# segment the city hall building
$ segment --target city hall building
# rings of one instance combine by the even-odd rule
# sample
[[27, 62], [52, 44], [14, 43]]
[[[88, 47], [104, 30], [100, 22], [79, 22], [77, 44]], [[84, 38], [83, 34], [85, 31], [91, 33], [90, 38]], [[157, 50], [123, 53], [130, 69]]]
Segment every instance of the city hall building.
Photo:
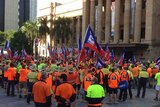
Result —
[[[84, 40], [85, 32], [88, 25], [90, 25], [95, 34], [96, 37], [99, 44], [104, 48], [107, 42], [109, 44], [109, 48], [114, 50], [116, 56], [120, 57], [122, 54], [122, 50], [126, 49], [126, 56], [125, 54], [126, 59], [132, 58], [133, 55], [135, 55], [137, 59], [142, 59], [140, 60], [146, 59], [146, 60], [150, 59], [152, 60], [156, 58], [160, 55], [160, 4], [160, 0], [73, 0], [72, 2], [65, 4], [60, 5], [55, 8], [55, 17], [71, 17], [72, 19], [72, 27], [71, 25], [72, 33], [72, 40], [78, 40], [78, 36], [81, 36], [83, 41]], [[78, 42], [73, 43], [76, 45], [77, 43]]]
[[125, 48], [126, 52], [126, 58], [128, 59], [135, 55], [137, 59], [153, 59], [157, 58], [160, 54], [160, 0], [83, 0], [83, 6], [82, 27], [82, 37], [85, 33], [85, 30], [87, 27], [89, 23], [97, 36], [97, 41], [104, 47], [106, 43], [109, 43], [109, 48], [115, 49], [114, 50], [116, 55], [121, 56], [123, 48]]

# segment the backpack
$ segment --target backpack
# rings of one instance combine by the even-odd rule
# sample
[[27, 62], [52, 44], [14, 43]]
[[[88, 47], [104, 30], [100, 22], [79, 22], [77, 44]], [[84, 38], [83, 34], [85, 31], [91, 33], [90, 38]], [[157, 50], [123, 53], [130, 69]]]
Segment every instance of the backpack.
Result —
[[[119, 89], [123, 89], [128, 88], [128, 82], [126, 80], [122, 81], [120, 77], [120, 83], [119, 81], [118, 87]], [[124, 76], [126, 76], [122, 78], [128, 78], [129, 80], [128, 76], [128, 72], [126, 72], [126, 75], [122, 75], [122, 73], [119, 75]]]

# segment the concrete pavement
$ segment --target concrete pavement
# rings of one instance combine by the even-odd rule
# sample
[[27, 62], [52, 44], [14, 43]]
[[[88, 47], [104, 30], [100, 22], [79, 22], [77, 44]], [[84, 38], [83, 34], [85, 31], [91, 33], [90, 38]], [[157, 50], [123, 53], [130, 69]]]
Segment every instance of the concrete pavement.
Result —
[[[107, 101], [107, 96], [103, 101], [103, 106], [101, 107], [160, 107], [160, 101], [155, 101], [153, 100], [155, 96], [155, 92], [154, 89], [147, 89], [146, 92], [146, 96], [143, 100], [143, 98], [135, 98], [134, 96], [136, 95], [136, 91], [134, 88], [133, 92], [133, 99], [129, 99], [125, 102], [120, 102], [119, 104], [109, 105], [105, 104]], [[9, 98], [4, 91], [4, 89], [0, 89], [0, 107], [34, 107], [34, 103], [32, 102], [29, 104], [26, 103], [26, 99], [23, 98], [19, 99], [18, 96], [13, 97], [9, 96]], [[82, 101], [83, 100], [79, 99], [77, 100], [76, 101], [76, 107], [87, 107], [87, 103]], [[55, 107], [55, 104], [54, 101], [52, 107]]]

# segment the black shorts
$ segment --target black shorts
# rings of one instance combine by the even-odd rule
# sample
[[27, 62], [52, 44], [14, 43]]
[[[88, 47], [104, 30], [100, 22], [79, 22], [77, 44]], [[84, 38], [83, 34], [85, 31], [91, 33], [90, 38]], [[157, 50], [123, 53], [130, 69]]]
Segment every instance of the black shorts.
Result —
[[117, 92], [117, 88], [108, 88], [109, 95], [110, 94], [117, 94], [118, 90]]

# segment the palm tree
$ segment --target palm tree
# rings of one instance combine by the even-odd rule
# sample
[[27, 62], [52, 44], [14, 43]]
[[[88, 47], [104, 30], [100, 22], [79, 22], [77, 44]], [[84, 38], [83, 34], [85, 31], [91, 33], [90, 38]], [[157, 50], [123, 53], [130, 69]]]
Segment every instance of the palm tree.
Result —
[[40, 23], [39, 29], [39, 33], [42, 39], [44, 37], [45, 38], [44, 41], [46, 44], [46, 37], [48, 33], [49, 35], [50, 31], [50, 30], [48, 26], [47, 27], [48, 21], [47, 17], [42, 17], [38, 19], [39, 25]]
[[53, 20], [53, 15], [51, 15], [51, 17], [49, 21], [50, 23], [50, 45], [52, 48], [53, 45], [52, 43], [54, 39], [53, 29], [52, 31], [53, 27], [53, 23], [54, 19]]
[[31, 40], [31, 44], [32, 44], [34, 39], [38, 37], [38, 27], [37, 22], [26, 21], [22, 26], [20, 29], [23, 33], [25, 33], [28, 39]]
[[71, 31], [70, 25], [71, 23], [71, 19], [69, 18], [62, 17], [58, 17], [58, 19], [53, 21], [53, 27], [54, 25], [53, 32], [55, 35], [55, 42], [56, 40], [55, 44], [57, 45], [57, 41], [60, 41], [58, 42], [62, 47], [63, 42], [66, 46], [67, 44], [67, 40], [69, 40], [69, 34], [70, 36], [72, 32]]
[[[33, 49], [33, 43], [34, 39], [35, 39], [39, 36], [38, 33], [38, 27], [37, 22], [26, 21], [22, 26], [20, 29], [24, 34], [25, 32], [26, 37], [29, 39], [29, 43], [32, 47]], [[35, 54], [37, 54], [36, 51], [37, 53], [36, 47], [35, 45]]]

